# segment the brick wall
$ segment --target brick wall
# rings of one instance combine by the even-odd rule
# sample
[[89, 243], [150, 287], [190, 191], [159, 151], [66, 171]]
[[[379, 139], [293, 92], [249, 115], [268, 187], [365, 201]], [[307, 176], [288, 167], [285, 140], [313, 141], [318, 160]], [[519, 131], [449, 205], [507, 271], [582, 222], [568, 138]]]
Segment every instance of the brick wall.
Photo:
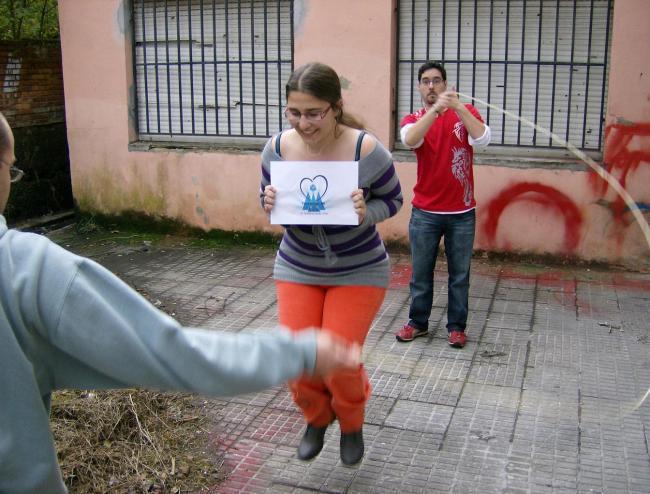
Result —
[[43, 43], [27, 42], [0, 42], [0, 109], [12, 127], [15, 139], [15, 152], [18, 166], [26, 172], [24, 179], [12, 186], [11, 194], [4, 215], [11, 226], [23, 220], [70, 209], [73, 205], [65, 122], [63, 85], [60, 43], [56, 41]]
[[43, 43], [27, 42], [0, 42], [0, 108], [13, 128], [28, 127], [38, 125], [61, 123], [65, 122], [63, 84], [60, 43], [56, 41]]

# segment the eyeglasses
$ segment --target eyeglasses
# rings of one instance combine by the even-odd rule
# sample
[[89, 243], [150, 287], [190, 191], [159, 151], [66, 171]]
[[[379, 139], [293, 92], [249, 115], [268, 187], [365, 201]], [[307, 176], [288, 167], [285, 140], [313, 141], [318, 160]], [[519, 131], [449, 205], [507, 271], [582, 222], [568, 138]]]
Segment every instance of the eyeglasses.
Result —
[[295, 124], [299, 122], [303, 116], [308, 122], [313, 123], [317, 123], [324, 119], [326, 115], [332, 107], [330, 106], [323, 110], [310, 110], [302, 113], [294, 109], [286, 108], [284, 114], [285, 116], [290, 123]]
[[19, 181], [24, 177], [25, 173], [24, 171], [14, 166], [10, 166], [10, 183], [14, 183]]
[[445, 81], [441, 78], [439, 77], [435, 77], [431, 79], [425, 78], [423, 78], [420, 83], [425, 86], [429, 86], [432, 85], [436, 86], [444, 82]]
[[0, 163], [8, 165], [10, 169], [10, 183], [14, 183], [19, 181], [24, 177], [25, 173], [24, 171], [18, 168], [13, 165], [9, 165], [7, 162], [0, 160]]

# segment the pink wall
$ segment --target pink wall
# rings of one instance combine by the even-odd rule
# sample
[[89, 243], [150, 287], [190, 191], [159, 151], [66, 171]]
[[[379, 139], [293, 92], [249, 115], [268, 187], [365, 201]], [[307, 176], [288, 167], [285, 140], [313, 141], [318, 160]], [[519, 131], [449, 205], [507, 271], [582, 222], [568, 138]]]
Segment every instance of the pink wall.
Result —
[[[176, 219], [207, 229], [272, 230], [258, 205], [259, 153], [251, 152], [198, 151], [186, 149], [146, 151], [129, 151], [128, 144], [137, 136], [129, 123], [129, 95], [132, 89], [131, 51], [124, 23], [123, 0], [59, 0], [68, 132], [74, 193], [81, 209], [110, 213], [132, 210]], [[615, 195], [588, 171], [482, 165], [475, 167], [478, 222], [476, 248], [518, 252], [569, 254], [589, 259], [649, 262], [650, 252], [643, 236]], [[392, 145], [395, 9], [395, 0], [295, 0], [295, 65], [317, 60], [332, 65], [343, 78], [345, 107], [362, 117], [384, 145]], [[637, 202], [650, 204], [649, 176], [650, 66], [646, 48], [650, 45], [650, 28], [647, 24], [647, 0], [615, 0], [607, 121], [607, 165], [624, 183]], [[397, 166], [406, 200], [405, 207], [397, 216], [379, 225], [384, 238], [407, 242], [411, 192], [415, 179], [415, 163], [398, 161]]]
[[394, 58], [392, 51], [393, 42], [391, 30], [394, 20], [394, 0], [323, 1], [311, 0], [296, 3], [298, 16], [295, 31], [295, 67], [314, 61], [325, 63], [335, 68], [343, 82], [343, 98], [347, 109], [361, 117], [365, 122], [369, 130], [387, 144], [392, 133], [390, 116], [391, 112], [392, 79], [389, 75], [393, 72]]
[[66, 102], [66, 112], [74, 196], [82, 209], [110, 214], [131, 210], [177, 219], [206, 229], [261, 229], [267, 222], [256, 200], [259, 187], [259, 153], [200, 152], [184, 150], [140, 152], [128, 150], [130, 138], [135, 135], [129, 124], [129, 96], [132, 84], [131, 51], [125, 32], [124, 2], [120, 0], [63, 0], [59, 5]]
[[[608, 103], [605, 134], [606, 144], [604, 160], [608, 171], [617, 178], [638, 204], [646, 207], [644, 217], [649, 220], [648, 208], [650, 201], [650, 59], [647, 52], [650, 45], [650, 4], [645, 0], [615, 0]], [[607, 209], [606, 219], [612, 227], [609, 231], [622, 246], [623, 256], [634, 258], [636, 252], [647, 260], [649, 256], [647, 243], [640, 234], [638, 225], [632, 221], [621, 198], [603, 183], [592, 179], [591, 183], [592, 189]]]
[[650, 59], [649, 55], [650, 41], [650, 5], [647, 0], [616, 0], [613, 27], [609, 89], [608, 116], [611, 120], [621, 118], [633, 122], [650, 122]]

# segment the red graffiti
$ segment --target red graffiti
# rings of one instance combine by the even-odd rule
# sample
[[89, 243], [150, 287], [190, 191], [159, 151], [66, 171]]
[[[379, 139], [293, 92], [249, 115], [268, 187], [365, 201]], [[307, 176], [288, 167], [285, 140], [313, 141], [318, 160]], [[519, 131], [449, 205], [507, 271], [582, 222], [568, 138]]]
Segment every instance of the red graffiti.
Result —
[[[626, 124], [618, 123], [607, 127], [605, 131], [605, 151], [603, 168], [618, 179], [624, 189], [627, 184], [630, 174], [640, 167], [641, 163], [650, 163], [650, 151], [646, 148], [632, 149], [632, 140], [636, 138], [650, 137], [650, 123], [630, 123]], [[594, 172], [590, 176], [590, 182], [595, 192], [601, 196], [597, 203], [606, 207], [610, 210], [614, 220], [618, 239], [622, 240], [622, 229], [630, 224], [632, 218], [626, 215], [629, 210], [623, 198], [618, 194], [610, 201], [604, 199], [609, 190], [609, 183]], [[639, 207], [647, 205], [636, 203]]]
[[[650, 123], [632, 123], [628, 124], [614, 124], [607, 127], [605, 131], [605, 151], [603, 167], [611, 174], [618, 170], [620, 174], [619, 180], [622, 186], [625, 187], [629, 173], [637, 169], [642, 162], [650, 163], [650, 151], [646, 150], [634, 150], [630, 149], [630, 143], [636, 137], [650, 137]], [[592, 176], [594, 186], [599, 188], [600, 193], [603, 194], [608, 190], [608, 183], [594, 173]]]
[[394, 264], [391, 268], [391, 277], [390, 288], [398, 288], [400, 287], [409, 286], [412, 270], [410, 263], [404, 263], [402, 264]]
[[[553, 187], [529, 182], [523, 182], [511, 186], [500, 193], [487, 207], [486, 220], [483, 227], [487, 241], [494, 245], [497, 230], [501, 215], [507, 206], [516, 201], [530, 201], [555, 208], [564, 217], [565, 229], [564, 250], [567, 254], [573, 252], [578, 247], [583, 219], [578, 207], [564, 194]], [[608, 126], [605, 131], [605, 153], [603, 167], [626, 188], [631, 174], [640, 167], [642, 163], [650, 164], [650, 147], [645, 139], [642, 144], [638, 140], [650, 137], [650, 122], [644, 123], [619, 123]], [[629, 208], [622, 197], [616, 193], [610, 200], [605, 196], [613, 194], [608, 183], [593, 171], [588, 179], [596, 196], [594, 202], [610, 211], [614, 222], [611, 234], [620, 244], [624, 239], [624, 228], [630, 225], [633, 219], [629, 214]], [[647, 198], [638, 198], [636, 206], [645, 211], [650, 210], [650, 203]]]
[[506, 207], [518, 201], [532, 201], [542, 205], [552, 207], [559, 211], [564, 218], [565, 229], [564, 248], [565, 253], [570, 254], [577, 248], [580, 238], [580, 232], [583, 220], [580, 211], [570, 198], [563, 193], [552, 187], [532, 182], [521, 182], [501, 191], [499, 195], [491, 201], [487, 208], [487, 217], [483, 227], [488, 242], [493, 243], [496, 237], [496, 233], [500, 218]]

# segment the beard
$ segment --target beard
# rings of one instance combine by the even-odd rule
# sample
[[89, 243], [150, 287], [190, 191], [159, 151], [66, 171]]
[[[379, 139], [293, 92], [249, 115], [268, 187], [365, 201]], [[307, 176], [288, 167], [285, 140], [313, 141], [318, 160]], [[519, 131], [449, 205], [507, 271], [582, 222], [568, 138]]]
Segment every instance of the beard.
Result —
[[428, 93], [425, 97], [425, 99], [424, 100], [427, 105], [432, 105], [436, 103], [438, 96], [436, 93]]

